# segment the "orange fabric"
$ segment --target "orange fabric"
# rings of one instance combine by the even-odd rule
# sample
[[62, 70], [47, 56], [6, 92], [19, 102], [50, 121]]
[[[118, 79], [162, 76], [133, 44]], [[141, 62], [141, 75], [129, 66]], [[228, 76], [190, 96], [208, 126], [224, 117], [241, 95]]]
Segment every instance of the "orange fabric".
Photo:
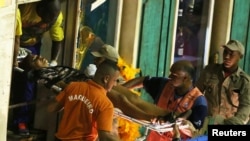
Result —
[[59, 127], [59, 129], [56, 135], [58, 139], [65, 140], [75, 140], [77, 139], [87, 141], [92, 141], [96, 140], [98, 135], [97, 130], [112, 131], [113, 109], [113, 105], [110, 100], [106, 96], [106, 90], [101, 86], [91, 80], [84, 82], [73, 82], [68, 85], [55, 99], [64, 106], [64, 112]]
[[[179, 99], [174, 99], [174, 87], [171, 86], [170, 83], [167, 83], [164, 88], [162, 92], [159, 100], [157, 104], [159, 107], [172, 111], [184, 112], [192, 108], [194, 102], [198, 96], [202, 95], [202, 94], [197, 87], [196, 87], [191, 90], [183, 97], [177, 98]], [[148, 136], [147, 139], [147, 141], [159, 141], [171, 141], [173, 136], [172, 132], [168, 132], [163, 134], [160, 134], [154, 131], [151, 131]], [[181, 138], [184, 139], [186, 139], [192, 137], [192, 133], [190, 130], [186, 129], [180, 129]]]
[[[172, 97], [174, 96], [174, 87], [169, 84], [171, 83], [167, 83], [163, 90], [157, 103], [157, 107], [158, 106], [164, 109], [169, 109], [168, 107], [170, 106], [168, 105], [171, 98]], [[174, 105], [173, 103], [172, 105]]]
[[192, 108], [193, 105], [195, 100], [196, 100], [196, 98], [202, 95], [202, 94], [196, 86], [195, 89], [194, 87], [191, 91], [190, 90], [188, 94], [186, 94], [179, 104], [178, 108], [177, 106], [177, 111], [180, 112], [184, 112]]

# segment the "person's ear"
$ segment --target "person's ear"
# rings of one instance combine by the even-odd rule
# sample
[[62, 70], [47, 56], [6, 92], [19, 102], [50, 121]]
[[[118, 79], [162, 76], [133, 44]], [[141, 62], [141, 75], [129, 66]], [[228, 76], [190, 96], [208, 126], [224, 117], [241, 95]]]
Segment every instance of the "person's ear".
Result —
[[243, 57], [242, 53], [241, 55], [240, 53], [240, 59], [244, 58]]
[[108, 83], [110, 77], [111, 76], [107, 75], [103, 78], [103, 82], [104, 84]]

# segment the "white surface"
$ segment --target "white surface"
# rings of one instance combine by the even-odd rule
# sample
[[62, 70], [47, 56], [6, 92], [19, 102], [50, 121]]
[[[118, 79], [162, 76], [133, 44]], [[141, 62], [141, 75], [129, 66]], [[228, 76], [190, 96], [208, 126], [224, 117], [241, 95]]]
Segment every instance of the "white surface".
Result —
[[1, 98], [0, 107], [0, 120], [1, 118], [0, 127], [0, 141], [6, 141], [7, 130], [8, 111], [9, 101], [10, 89], [12, 64], [14, 40], [15, 10], [16, 6], [14, 0], [8, 4], [3, 7], [0, 7], [0, 20], [1, 18], [0, 27], [0, 49], [0, 64], [2, 68], [0, 70], [1, 77], [0, 80], [0, 100]]

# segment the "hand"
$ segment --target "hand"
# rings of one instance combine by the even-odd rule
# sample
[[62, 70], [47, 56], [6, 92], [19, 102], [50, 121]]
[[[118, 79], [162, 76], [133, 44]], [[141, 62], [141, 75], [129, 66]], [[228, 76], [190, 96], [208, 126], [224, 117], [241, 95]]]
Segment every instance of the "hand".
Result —
[[180, 134], [179, 129], [177, 124], [174, 124], [173, 127], [173, 135], [174, 133], [173, 138], [176, 139], [180, 139]]
[[13, 62], [13, 67], [18, 67], [19, 65], [17, 60]]
[[57, 61], [56, 60], [52, 60], [50, 64], [50, 66], [55, 67], [53, 66], [57, 66]]
[[176, 119], [176, 114], [175, 116], [174, 112], [171, 112], [169, 113], [164, 116], [158, 116], [155, 120], [154, 122], [159, 122], [161, 124], [166, 122], [170, 122], [171, 123], [175, 121]]

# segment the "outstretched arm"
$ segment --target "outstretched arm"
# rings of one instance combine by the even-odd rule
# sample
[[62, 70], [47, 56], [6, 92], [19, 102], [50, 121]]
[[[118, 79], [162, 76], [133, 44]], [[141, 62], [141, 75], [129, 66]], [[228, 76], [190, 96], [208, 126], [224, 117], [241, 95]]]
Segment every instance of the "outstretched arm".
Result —
[[63, 109], [63, 107], [60, 103], [55, 100], [57, 99], [54, 99], [51, 101], [50, 102], [47, 109], [49, 113], [50, 112], [57, 112]]
[[158, 116], [163, 116], [169, 113], [165, 110], [151, 103], [144, 100], [135, 94], [127, 88], [121, 85], [119, 85], [114, 87], [113, 87], [112, 91], [108, 93], [108, 96], [110, 100], [111, 100], [115, 107], [119, 108], [125, 114], [134, 118], [146, 120], [150, 121]]
[[123, 84], [123, 86], [129, 88], [130, 89], [135, 88], [139, 88], [143, 87], [143, 82], [145, 78], [146, 77], [139, 77], [132, 79]]
[[155, 118], [155, 116], [151, 114], [149, 114], [142, 110], [134, 104], [129, 101], [126, 96], [122, 95], [120, 92], [113, 90], [111, 90], [107, 95], [108, 97], [112, 102], [114, 106], [114, 107], [118, 108], [126, 115], [137, 119], [141, 119], [150, 121], [151, 119]]

